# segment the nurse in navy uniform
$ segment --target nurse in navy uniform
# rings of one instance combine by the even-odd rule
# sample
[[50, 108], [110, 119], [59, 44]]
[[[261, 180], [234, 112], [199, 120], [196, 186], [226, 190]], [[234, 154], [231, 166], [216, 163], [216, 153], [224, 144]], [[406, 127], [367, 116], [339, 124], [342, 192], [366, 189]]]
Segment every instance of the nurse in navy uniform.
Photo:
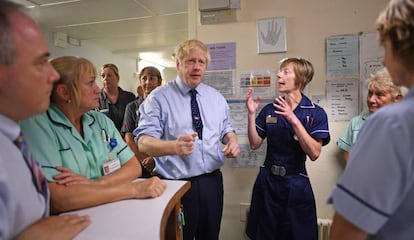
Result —
[[246, 232], [250, 239], [317, 240], [317, 220], [315, 199], [305, 165], [307, 157], [314, 162], [320, 155], [322, 146], [329, 143], [330, 137], [326, 112], [302, 93], [306, 85], [312, 80], [315, 70], [309, 61], [299, 58], [288, 58], [282, 60], [277, 76], [278, 89], [281, 95], [275, 98], [274, 102], [266, 105], [256, 117], [256, 112], [260, 103], [260, 97], [253, 99], [253, 89], [249, 89], [246, 99], [246, 104], [248, 111], [248, 136], [251, 149], [258, 149], [267, 137], [267, 144], [266, 157], [264, 163], [261, 167], [253, 188], [251, 203]]

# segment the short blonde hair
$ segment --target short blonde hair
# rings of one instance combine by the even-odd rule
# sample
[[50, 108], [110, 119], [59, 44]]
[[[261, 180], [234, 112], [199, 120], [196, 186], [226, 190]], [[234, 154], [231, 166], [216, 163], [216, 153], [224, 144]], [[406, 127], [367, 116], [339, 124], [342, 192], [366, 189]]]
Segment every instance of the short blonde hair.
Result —
[[389, 41], [394, 55], [401, 59], [404, 65], [409, 68], [413, 67], [414, 45], [414, 0], [391, 0], [383, 11], [382, 11], [377, 19], [376, 25], [379, 33], [379, 42], [383, 45], [388, 39]]
[[51, 65], [55, 68], [55, 70], [59, 73], [60, 77], [58, 81], [54, 83], [51, 98], [51, 102], [55, 102], [56, 94], [56, 89], [58, 85], [63, 84], [67, 86], [68, 88], [72, 103], [76, 106], [79, 106], [81, 97], [80, 88], [80, 80], [83, 75], [87, 74], [91, 74], [96, 75], [96, 69], [92, 62], [85, 58], [73, 56], [62, 56], [50, 60]]
[[196, 48], [200, 48], [202, 50], [206, 53], [206, 63], [207, 65], [210, 63], [211, 59], [210, 53], [209, 53], [207, 48], [204, 43], [198, 40], [194, 39], [189, 39], [191, 40], [187, 40], [178, 45], [175, 51], [175, 54], [176, 62], [182, 62], [183, 58], [188, 55], [192, 49]]
[[308, 83], [313, 79], [314, 73], [314, 69], [312, 64], [307, 60], [303, 58], [285, 58], [280, 61], [280, 69], [284, 68], [285, 67], [290, 64], [292, 64], [294, 73], [295, 73], [295, 84], [296, 86], [300, 86], [301, 91], [305, 88]]

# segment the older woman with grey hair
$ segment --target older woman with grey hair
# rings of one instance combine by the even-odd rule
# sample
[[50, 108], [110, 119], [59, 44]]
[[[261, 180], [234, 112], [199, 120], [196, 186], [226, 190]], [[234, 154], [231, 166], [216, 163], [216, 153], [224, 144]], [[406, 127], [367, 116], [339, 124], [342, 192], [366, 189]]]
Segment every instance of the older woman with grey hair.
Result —
[[400, 101], [402, 99], [403, 95], [402, 87], [399, 87], [394, 84], [386, 68], [382, 68], [372, 75], [367, 79], [368, 91], [367, 97], [366, 101], [368, 109], [359, 115], [352, 118], [349, 124], [340, 137], [337, 142], [337, 146], [343, 151], [343, 156], [346, 162], [348, 161], [350, 148], [355, 142], [358, 134], [362, 126], [365, 121], [369, 116], [380, 108], [389, 104]]

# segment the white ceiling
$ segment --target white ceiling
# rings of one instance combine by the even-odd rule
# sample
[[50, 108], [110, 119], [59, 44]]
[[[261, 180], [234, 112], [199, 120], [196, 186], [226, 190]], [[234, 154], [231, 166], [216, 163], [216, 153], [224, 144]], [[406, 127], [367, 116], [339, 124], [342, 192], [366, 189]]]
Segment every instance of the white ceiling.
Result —
[[169, 67], [175, 65], [170, 59], [176, 45], [188, 38], [188, 19], [187, 0], [13, 0], [32, 8], [32, 15], [41, 27], [52, 32], [62, 32], [73, 38], [88, 41], [115, 54], [120, 54], [135, 58], [142, 58]]

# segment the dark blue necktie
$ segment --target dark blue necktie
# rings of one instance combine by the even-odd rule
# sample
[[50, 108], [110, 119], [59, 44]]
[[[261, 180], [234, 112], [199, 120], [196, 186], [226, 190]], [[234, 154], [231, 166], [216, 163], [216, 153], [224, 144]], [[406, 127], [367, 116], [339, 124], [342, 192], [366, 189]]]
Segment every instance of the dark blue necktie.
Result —
[[190, 90], [191, 98], [191, 107], [192, 117], [193, 127], [194, 131], [198, 133], [198, 136], [201, 141], [202, 138], [202, 133], [203, 125], [202, 120], [200, 114], [200, 112], [196, 98], [197, 91], [195, 89], [191, 89], [193, 90]]

